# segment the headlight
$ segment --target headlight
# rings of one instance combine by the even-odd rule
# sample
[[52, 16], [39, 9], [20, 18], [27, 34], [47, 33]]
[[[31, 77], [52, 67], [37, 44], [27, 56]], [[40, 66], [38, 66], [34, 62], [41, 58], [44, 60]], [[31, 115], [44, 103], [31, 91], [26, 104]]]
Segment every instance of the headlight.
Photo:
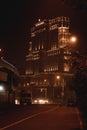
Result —
[[35, 100], [34, 99], [34, 103], [37, 103], [39, 101]]
[[17, 99], [15, 99], [15, 104], [18, 105], [20, 104], [20, 101]]
[[39, 104], [44, 104], [44, 100], [40, 99], [39, 100]]
[[40, 99], [39, 102], [39, 104], [47, 104], [48, 102], [48, 100]]
[[50, 102], [46, 99], [35, 99], [33, 102], [33, 104], [48, 104]]

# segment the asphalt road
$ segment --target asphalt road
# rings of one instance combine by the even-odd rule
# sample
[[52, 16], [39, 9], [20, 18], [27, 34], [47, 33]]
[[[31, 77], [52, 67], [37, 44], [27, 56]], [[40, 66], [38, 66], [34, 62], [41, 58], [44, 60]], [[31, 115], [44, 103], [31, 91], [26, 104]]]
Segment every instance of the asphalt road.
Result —
[[5, 114], [1, 116], [0, 117], [0, 130], [78, 130], [82, 129], [82, 122], [80, 118], [78, 109], [75, 107], [70, 107], [54, 105], [32, 105], [28, 107], [26, 106], [22, 108], [20, 108], [20, 107], [14, 110], [12, 110]]

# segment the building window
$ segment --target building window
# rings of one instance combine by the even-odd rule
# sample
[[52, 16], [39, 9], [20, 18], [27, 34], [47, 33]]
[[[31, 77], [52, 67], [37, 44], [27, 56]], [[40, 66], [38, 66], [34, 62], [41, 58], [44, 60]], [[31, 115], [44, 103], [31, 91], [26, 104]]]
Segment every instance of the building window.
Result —
[[64, 60], [70, 60], [70, 56], [64, 56]]
[[69, 72], [70, 70], [69, 64], [65, 63], [64, 64], [64, 70], [65, 72]]

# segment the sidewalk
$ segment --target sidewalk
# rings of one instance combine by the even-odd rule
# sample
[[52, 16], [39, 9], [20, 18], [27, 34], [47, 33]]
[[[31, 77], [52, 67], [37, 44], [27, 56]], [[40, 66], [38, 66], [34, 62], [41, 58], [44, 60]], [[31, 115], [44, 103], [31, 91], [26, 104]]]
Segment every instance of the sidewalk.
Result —
[[83, 124], [83, 130], [87, 130], [87, 114], [85, 117], [84, 114], [81, 115], [81, 116]]
[[7, 113], [15, 109], [17, 109], [21, 107], [20, 105], [10, 104], [11, 105], [8, 104], [6, 105], [0, 106], [0, 116], [2, 116], [2, 115]]
[[80, 115], [82, 123], [82, 130], [87, 130], [87, 113], [83, 111], [82, 112], [79, 108], [80, 114]]

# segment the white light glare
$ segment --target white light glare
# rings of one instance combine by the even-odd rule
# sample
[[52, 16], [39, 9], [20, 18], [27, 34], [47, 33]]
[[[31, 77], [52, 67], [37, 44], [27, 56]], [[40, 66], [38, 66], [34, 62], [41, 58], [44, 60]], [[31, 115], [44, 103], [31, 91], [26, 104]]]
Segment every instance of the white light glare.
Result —
[[1, 84], [0, 87], [0, 91], [4, 91], [4, 88]]
[[15, 99], [15, 104], [18, 105], [20, 104], [20, 101], [17, 99]]
[[33, 101], [35, 102], [33, 103], [38, 104], [46, 104], [50, 102], [46, 99], [37, 99]]

